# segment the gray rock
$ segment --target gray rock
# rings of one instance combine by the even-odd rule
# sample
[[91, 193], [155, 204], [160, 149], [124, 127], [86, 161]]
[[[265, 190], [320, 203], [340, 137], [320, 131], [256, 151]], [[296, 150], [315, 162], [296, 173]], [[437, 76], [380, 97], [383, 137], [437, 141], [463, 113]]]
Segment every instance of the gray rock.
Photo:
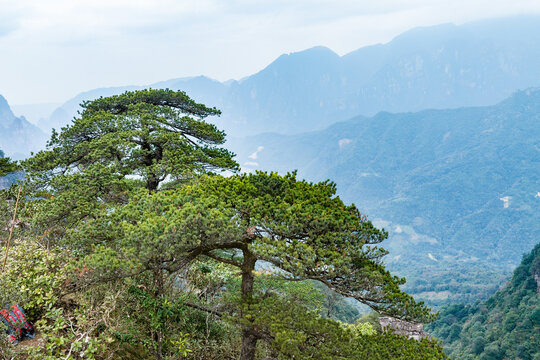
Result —
[[391, 331], [398, 335], [402, 335], [406, 336], [411, 339], [420, 340], [429, 337], [429, 334], [423, 331], [423, 324], [417, 323], [409, 322], [395, 318], [389, 317], [380, 317], [379, 320], [381, 326], [384, 332]]

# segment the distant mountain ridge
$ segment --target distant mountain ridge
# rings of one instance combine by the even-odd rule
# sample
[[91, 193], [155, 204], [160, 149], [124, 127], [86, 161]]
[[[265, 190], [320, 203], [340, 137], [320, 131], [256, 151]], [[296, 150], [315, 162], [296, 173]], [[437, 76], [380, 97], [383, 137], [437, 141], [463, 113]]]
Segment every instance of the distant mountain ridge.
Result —
[[39, 124], [42, 129], [58, 128], [68, 123], [76, 113], [78, 105], [81, 101], [147, 87], [179, 89], [185, 91], [196, 100], [223, 110], [222, 117], [214, 121], [231, 136], [243, 136], [266, 132], [288, 134], [323, 129], [331, 124], [360, 114], [369, 116], [381, 111], [399, 112], [420, 110], [430, 108], [452, 108], [466, 106], [491, 105], [509, 96], [516, 90], [540, 85], [540, 16], [522, 16], [476, 22], [458, 26], [448, 24], [411, 30], [398, 36], [389, 43], [364, 47], [340, 57], [328, 48], [318, 47], [295, 53], [282, 55], [264, 69], [239, 81], [219, 82], [203, 76], [170, 80], [148, 85], [97, 89], [81, 94], [59, 107], [48, 120]]
[[[537, 206], [540, 200], [539, 177], [538, 90], [523, 91], [501, 102], [517, 90], [540, 85], [540, 16], [521, 16], [476, 22], [457, 26], [449, 24], [410, 30], [388, 43], [364, 47], [341, 57], [323, 46], [300, 52], [282, 55], [264, 69], [239, 81], [220, 82], [202, 76], [169, 80], [148, 85], [96, 89], [78, 95], [58, 108], [40, 127], [46, 130], [63, 127], [75, 116], [82, 101], [148, 87], [181, 89], [197, 101], [223, 110], [221, 118], [211, 120], [227, 132], [229, 140], [226, 146], [237, 152], [245, 169], [287, 170], [300, 169], [300, 175], [316, 180], [329, 178], [336, 181], [341, 194], [347, 201], [354, 201], [380, 225], [392, 231], [389, 262], [396, 270], [409, 270], [413, 292], [436, 301], [452, 295], [470, 300], [496, 286], [498, 278], [515, 266], [519, 258], [540, 234]], [[437, 279], [445, 278], [435, 287], [422, 283], [422, 271], [434, 272]], [[465, 282], [474, 281], [471, 287], [456, 284], [455, 275], [462, 270]]]
[[38, 151], [44, 147], [46, 140], [46, 135], [37, 127], [29, 122], [23, 117], [16, 117], [13, 113], [8, 103], [4, 97], [0, 95], [0, 148], [10, 157], [17, 159], [21, 159], [26, 157], [33, 151]]
[[[245, 170], [277, 170], [281, 173], [298, 169], [299, 176], [314, 181], [331, 179], [337, 183], [340, 196], [348, 202], [354, 202], [380, 226], [385, 227], [392, 234], [386, 247], [391, 251], [387, 261], [392, 269], [408, 276], [413, 293], [436, 302], [454, 296], [462, 301], [473, 300], [481, 293], [485, 295], [500, 280], [500, 276], [516, 266], [522, 254], [534, 246], [540, 237], [540, 88], [518, 92], [495, 106], [439, 110], [427, 110], [414, 113], [380, 113], [373, 117], [359, 117], [335, 124], [325, 130], [294, 135], [265, 134], [232, 140], [230, 147], [238, 154], [238, 159]], [[438, 281], [426, 284], [426, 273]]]

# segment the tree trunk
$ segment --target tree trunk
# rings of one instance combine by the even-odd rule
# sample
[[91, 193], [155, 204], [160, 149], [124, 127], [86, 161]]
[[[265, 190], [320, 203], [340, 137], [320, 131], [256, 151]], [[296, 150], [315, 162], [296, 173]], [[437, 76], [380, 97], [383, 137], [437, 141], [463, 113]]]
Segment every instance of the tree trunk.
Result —
[[147, 180], [147, 184], [146, 187], [149, 192], [154, 192], [158, 189], [159, 183], [159, 182], [155, 176], [151, 174]]
[[[241, 290], [242, 292], [242, 303], [246, 304], [250, 302], [253, 294], [254, 277], [254, 273], [256, 258], [247, 248], [243, 251], [242, 278]], [[250, 325], [246, 325], [242, 333], [242, 344], [240, 360], [254, 360], [258, 338]]]
[[240, 360], [255, 360], [256, 347], [258, 339], [255, 335], [253, 335], [249, 329], [245, 329], [242, 334], [242, 344]]
[[154, 352], [151, 347], [149, 350], [154, 355], [156, 360], [163, 360], [162, 349], [162, 342], [160, 336], [158, 332], [152, 332], [152, 338], [154, 342], [154, 350], [155, 348]]
[[[146, 141], [140, 146], [145, 150], [146, 154], [143, 162], [146, 167], [150, 167], [156, 162], [160, 162], [162, 158], [162, 150], [159, 148], [157, 153], [152, 151], [151, 144]], [[158, 189], [160, 181], [158, 175], [153, 172], [149, 172], [147, 176], [147, 183], [146, 187], [150, 192], [154, 192]]]

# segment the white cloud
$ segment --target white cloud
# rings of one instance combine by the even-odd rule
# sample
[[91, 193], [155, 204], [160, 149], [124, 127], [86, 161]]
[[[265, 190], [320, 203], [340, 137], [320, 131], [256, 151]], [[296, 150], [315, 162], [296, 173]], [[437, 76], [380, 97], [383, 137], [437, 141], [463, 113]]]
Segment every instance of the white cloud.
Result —
[[352, 140], [347, 138], [343, 138], [338, 141], [338, 145], [341, 150], [344, 146], [345, 146], [351, 143], [352, 141]]
[[499, 199], [503, 202], [503, 208], [509, 208], [511, 198], [510, 196], [506, 196]]
[[264, 147], [262, 146], [258, 146], [257, 150], [255, 152], [248, 156], [249, 159], [256, 160], [258, 156], [258, 153], [262, 151], [263, 149], [264, 151]]
[[14, 4], [8, 7], [3, 8], [2, 4], [2, 0], [0, 0], [0, 37], [6, 36], [12, 32], [18, 29], [20, 25], [21, 11], [20, 5]]
[[419, 0], [342, 1], [319, 0], [233, 0], [229, 1], [207, 0], [190, 1], [181, 0], [0, 0], [0, 46], [3, 54], [10, 54], [0, 58], [0, 69], [10, 69], [1, 75], [0, 92], [15, 104], [65, 101], [78, 92], [97, 87], [132, 84], [144, 84], [176, 77], [204, 74], [222, 80], [242, 77], [258, 71], [281, 54], [296, 51], [318, 45], [328, 46], [340, 55], [366, 45], [388, 41], [401, 32], [416, 26], [427, 26], [445, 22], [461, 23], [476, 19], [522, 13], [540, 13], [540, 2], [531, 0], [514, 0], [511, 5], [507, 0], [466, 0], [445, 1]]

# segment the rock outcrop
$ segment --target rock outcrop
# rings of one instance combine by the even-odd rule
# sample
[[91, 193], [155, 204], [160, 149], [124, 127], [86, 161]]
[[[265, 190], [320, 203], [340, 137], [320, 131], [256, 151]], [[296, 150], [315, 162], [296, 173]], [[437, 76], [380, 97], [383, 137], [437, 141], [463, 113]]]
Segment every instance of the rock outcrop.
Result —
[[424, 332], [423, 328], [423, 324], [409, 322], [395, 318], [391, 317], [380, 317], [379, 322], [384, 332], [393, 331], [395, 334], [407, 336], [408, 338], [418, 340], [429, 337], [428, 333]]

